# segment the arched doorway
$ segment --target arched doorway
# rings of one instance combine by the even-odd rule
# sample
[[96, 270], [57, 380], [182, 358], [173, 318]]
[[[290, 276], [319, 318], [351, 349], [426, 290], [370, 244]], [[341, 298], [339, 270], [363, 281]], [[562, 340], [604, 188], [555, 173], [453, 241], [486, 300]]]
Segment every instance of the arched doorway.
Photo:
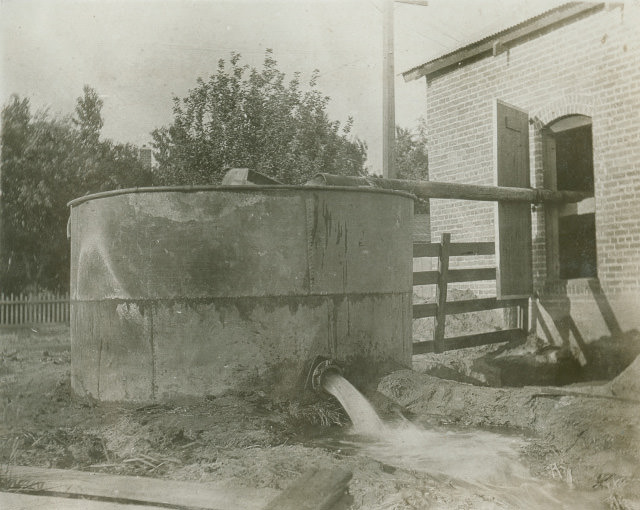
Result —
[[556, 190], [584, 191], [592, 196], [576, 204], [569, 204], [559, 207], [549, 207], [546, 215], [547, 237], [547, 277], [551, 280], [564, 280], [580, 278], [596, 278], [597, 272], [594, 184], [592, 128], [591, 118], [584, 115], [569, 115], [550, 122], [544, 130], [545, 162], [544, 176], [546, 188]]

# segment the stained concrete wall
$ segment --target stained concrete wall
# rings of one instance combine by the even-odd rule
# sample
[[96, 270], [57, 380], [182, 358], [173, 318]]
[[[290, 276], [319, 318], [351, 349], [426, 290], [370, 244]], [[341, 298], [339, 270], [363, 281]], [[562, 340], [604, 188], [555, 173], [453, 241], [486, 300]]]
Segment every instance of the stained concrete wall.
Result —
[[261, 385], [278, 394], [292, 397], [301, 391], [309, 362], [317, 355], [329, 356], [344, 365], [346, 375], [358, 382], [375, 376], [389, 366], [411, 366], [412, 200], [406, 195], [378, 190], [296, 188], [284, 187], [252, 189], [238, 187], [211, 191], [160, 191], [96, 197], [73, 204], [71, 214], [72, 261], [71, 294], [72, 386], [76, 392], [102, 400], [155, 400], [181, 395], [217, 395], [233, 388]]

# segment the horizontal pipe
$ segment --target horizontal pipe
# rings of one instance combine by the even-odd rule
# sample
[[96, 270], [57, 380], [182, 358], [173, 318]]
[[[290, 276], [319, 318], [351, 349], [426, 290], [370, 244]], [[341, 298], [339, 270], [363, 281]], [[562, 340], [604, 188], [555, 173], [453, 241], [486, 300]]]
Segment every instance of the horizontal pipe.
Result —
[[344, 186], [364, 186], [409, 192], [420, 198], [425, 199], [435, 198], [486, 201], [501, 201], [536, 203], [571, 203], [578, 202], [593, 195], [588, 193], [576, 191], [556, 191], [541, 189], [477, 185], [468, 184], [396, 179], [387, 179], [376, 177], [359, 177], [327, 174], [323, 173], [317, 175], [306, 184], [313, 185]]

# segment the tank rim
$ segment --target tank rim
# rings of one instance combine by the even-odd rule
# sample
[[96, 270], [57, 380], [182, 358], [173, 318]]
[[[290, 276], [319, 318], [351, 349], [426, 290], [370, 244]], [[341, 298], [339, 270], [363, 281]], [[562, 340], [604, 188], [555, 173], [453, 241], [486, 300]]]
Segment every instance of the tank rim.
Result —
[[207, 191], [236, 191], [240, 192], [253, 191], [269, 192], [270, 191], [340, 191], [389, 194], [406, 197], [415, 200], [415, 195], [404, 191], [386, 189], [382, 188], [350, 186], [295, 185], [229, 185], [225, 186], [215, 185], [202, 185], [198, 186], [159, 186], [128, 188], [98, 192], [73, 199], [66, 204], [70, 208], [92, 200], [127, 194], [170, 192], [189, 193]]

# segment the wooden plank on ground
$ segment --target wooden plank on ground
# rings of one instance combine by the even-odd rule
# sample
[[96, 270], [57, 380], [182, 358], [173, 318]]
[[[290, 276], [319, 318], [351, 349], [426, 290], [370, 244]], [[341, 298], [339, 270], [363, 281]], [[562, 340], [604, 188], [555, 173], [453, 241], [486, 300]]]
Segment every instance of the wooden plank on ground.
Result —
[[126, 505], [110, 501], [101, 501], [82, 499], [50, 496], [0, 492], [0, 508], [8, 510], [165, 510], [172, 507], [162, 506], [157, 506], [146, 504], [139, 504]]
[[[504, 342], [522, 340], [526, 337], [526, 333], [520, 329], [511, 329], [465, 336], [445, 338], [443, 342], [443, 350], [446, 351]], [[435, 345], [433, 341], [413, 342], [413, 355], [435, 352]]]
[[339, 468], [337, 469], [312, 469], [302, 476], [267, 505], [264, 510], [330, 510], [341, 499], [348, 487], [348, 483], [353, 475], [350, 471]]
[[144, 504], [160, 503], [186, 507], [222, 510], [245, 509], [260, 509], [280, 492], [273, 489], [255, 489], [236, 486], [215, 482], [188, 482], [142, 477], [122, 476], [72, 470], [53, 469], [19, 466], [9, 466], [1, 465], [0, 470], [7, 470], [10, 475], [25, 481], [39, 483], [41, 490], [51, 493], [70, 494], [80, 494], [105, 498], [116, 498]]

